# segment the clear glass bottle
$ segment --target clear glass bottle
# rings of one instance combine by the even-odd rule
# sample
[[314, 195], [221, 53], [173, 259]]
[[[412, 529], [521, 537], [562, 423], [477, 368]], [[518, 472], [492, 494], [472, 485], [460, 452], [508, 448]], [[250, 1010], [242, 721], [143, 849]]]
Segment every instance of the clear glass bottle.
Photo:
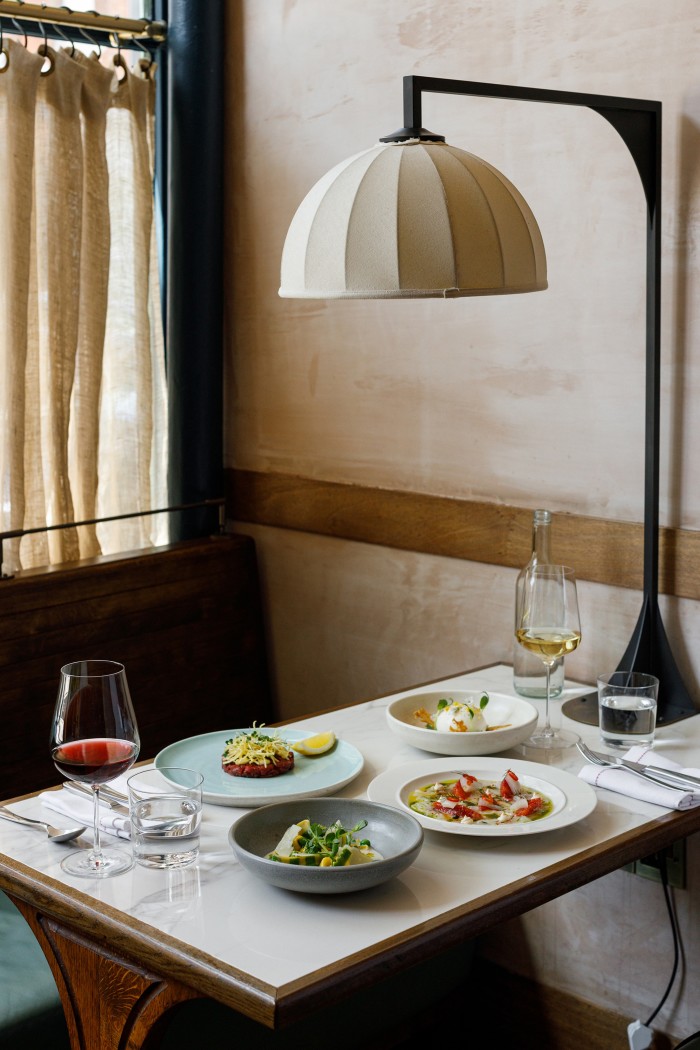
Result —
[[[514, 640], [513, 661], [513, 685], [516, 692], [528, 698], [545, 698], [546, 692], [545, 667], [543, 661], [525, 649]], [[550, 542], [551, 512], [547, 510], [535, 510], [533, 518], [532, 551], [530, 560], [520, 573], [516, 581], [515, 609], [517, 614], [520, 593], [527, 569], [539, 564], [551, 563]], [[564, 659], [562, 656], [551, 668], [550, 697], [557, 697], [562, 694], [564, 683]]]

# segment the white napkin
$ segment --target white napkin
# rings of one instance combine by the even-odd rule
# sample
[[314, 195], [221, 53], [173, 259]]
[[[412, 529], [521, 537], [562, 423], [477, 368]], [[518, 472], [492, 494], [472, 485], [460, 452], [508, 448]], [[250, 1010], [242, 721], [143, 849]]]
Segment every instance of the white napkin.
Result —
[[[579, 777], [590, 784], [671, 809], [686, 810], [700, 805], [700, 787], [696, 789], [686, 789], [669, 787], [646, 780], [627, 770], [586, 764], [579, 773]], [[636, 745], [629, 749], [622, 757], [643, 764], [648, 764], [678, 772], [682, 772], [700, 778], [700, 769], [689, 767], [682, 767], [677, 763], [644, 746]]]
[[[83, 798], [75, 793], [62, 788], [61, 790], [43, 792], [38, 796], [42, 804], [47, 807], [70, 817], [85, 825], [88, 830], [93, 830], [94, 811], [93, 800], [88, 797]], [[127, 815], [113, 810], [101, 803], [100, 808], [100, 830], [109, 834], [126, 839], [130, 839], [130, 822]]]

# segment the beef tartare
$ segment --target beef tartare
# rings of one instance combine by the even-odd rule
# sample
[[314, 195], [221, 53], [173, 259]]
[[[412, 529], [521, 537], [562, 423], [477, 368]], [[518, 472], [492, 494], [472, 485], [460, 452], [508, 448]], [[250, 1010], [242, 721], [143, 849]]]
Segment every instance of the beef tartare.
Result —
[[246, 730], [227, 740], [222, 757], [222, 767], [225, 773], [232, 776], [251, 778], [266, 778], [279, 776], [292, 770], [294, 766], [294, 753], [289, 744], [274, 734], [260, 732], [262, 727], [255, 727], [250, 730]]

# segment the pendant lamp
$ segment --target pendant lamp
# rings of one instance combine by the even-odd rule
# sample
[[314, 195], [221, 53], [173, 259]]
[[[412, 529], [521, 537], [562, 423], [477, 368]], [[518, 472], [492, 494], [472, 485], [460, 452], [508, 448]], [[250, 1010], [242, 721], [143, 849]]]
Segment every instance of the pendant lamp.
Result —
[[[373, 147], [341, 163], [319, 180], [299, 206], [288, 231], [282, 256], [280, 296], [302, 298], [416, 298], [504, 294], [543, 290], [547, 287], [546, 261], [540, 230], [525, 200], [505, 176], [483, 160], [446, 144], [443, 137], [422, 128], [422, 92], [429, 92], [545, 103], [594, 109], [618, 132], [636, 163], [646, 201], [646, 349], [643, 601], [637, 624], [617, 669], [650, 673], [660, 678], [657, 724], [664, 725], [698, 713], [680, 673], [664, 629], [658, 604], [659, 518], [661, 183], [661, 105], [658, 101], [407, 75], [403, 81], [404, 126]], [[562, 709], [572, 719], [589, 724], [598, 723], [597, 694], [567, 700]]]
[[402, 142], [382, 142], [342, 162], [315, 184], [299, 207], [287, 233], [282, 259], [280, 296], [300, 298], [412, 298], [503, 294], [542, 290], [547, 287], [545, 251], [539, 227], [525, 199], [501, 172], [478, 157], [443, 142], [412, 138]]

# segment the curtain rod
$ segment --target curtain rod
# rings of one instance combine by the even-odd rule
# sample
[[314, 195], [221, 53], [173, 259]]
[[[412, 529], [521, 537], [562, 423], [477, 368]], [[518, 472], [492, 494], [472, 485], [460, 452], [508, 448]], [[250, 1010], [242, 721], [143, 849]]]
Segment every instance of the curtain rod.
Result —
[[23, 0], [0, 0], [0, 16], [52, 25], [113, 33], [121, 40], [148, 40], [154, 43], [162, 43], [166, 37], [166, 26], [164, 22], [152, 21], [144, 19], [129, 19], [118, 16], [105, 15], [90, 11], [82, 12], [74, 11], [67, 7], [49, 8], [43, 5], [28, 3]]

